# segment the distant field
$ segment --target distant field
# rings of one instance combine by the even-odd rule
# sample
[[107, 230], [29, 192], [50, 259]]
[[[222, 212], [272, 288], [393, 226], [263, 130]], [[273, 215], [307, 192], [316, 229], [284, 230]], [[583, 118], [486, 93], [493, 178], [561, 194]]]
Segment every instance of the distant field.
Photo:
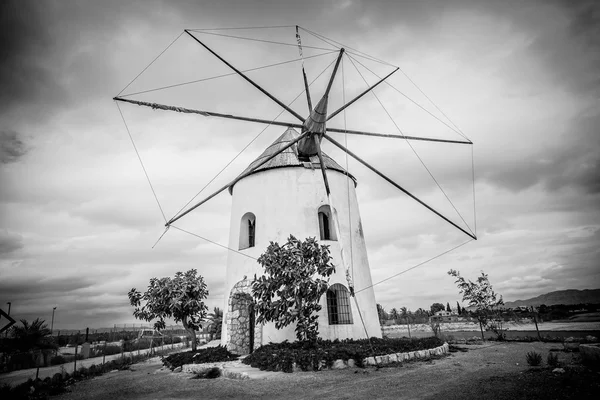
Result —
[[[589, 335], [600, 337], [600, 322], [577, 322], [566, 320], [568, 321], [557, 321], [538, 323], [539, 332], [542, 337], [584, 337]], [[479, 326], [473, 323], [459, 322], [453, 323], [445, 323], [441, 324], [441, 332], [456, 338], [470, 338], [474, 336], [480, 336]], [[534, 323], [511, 323], [505, 325], [508, 329], [506, 333], [508, 338], [524, 337], [531, 336], [537, 336], [535, 325]], [[384, 327], [384, 333], [390, 337], [409, 337], [407, 325], [393, 325]], [[410, 325], [411, 337], [424, 337], [431, 336], [433, 333], [430, 326], [426, 324]], [[495, 335], [491, 332], [484, 332], [485, 338], [493, 338]]]

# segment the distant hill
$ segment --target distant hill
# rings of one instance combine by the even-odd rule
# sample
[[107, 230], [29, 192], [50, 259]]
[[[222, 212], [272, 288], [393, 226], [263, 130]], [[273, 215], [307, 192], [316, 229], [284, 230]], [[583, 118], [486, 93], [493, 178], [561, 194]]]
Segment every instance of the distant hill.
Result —
[[588, 303], [596, 303], [600, 304], [600, 289], [593, 289], [579, 290], [572, 289], [568, 290], [564, 290], [547, 293], [530, 299], [505, 302], [505, 308], [512, 308], [522, 306], [538, 306], [542, 304], [548, 306], [558, 304], [564, 304], [566, 305]]

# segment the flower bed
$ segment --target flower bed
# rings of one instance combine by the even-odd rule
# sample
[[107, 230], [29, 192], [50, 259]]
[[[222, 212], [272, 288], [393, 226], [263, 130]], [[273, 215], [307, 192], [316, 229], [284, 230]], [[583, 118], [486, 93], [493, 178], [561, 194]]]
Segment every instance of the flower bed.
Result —
[[[401, 362], [409, 359], [431, 357], [431, 349], [441, 348], [434, 353], [442, 354], [448, 352], [448, 346], [439, 339], [434, 337], [418, 339], [383, 339], [375, 338], [360, 340], [328, 341], [320, 340], [315, 343], [292, 342], [272, 343], [261, 347], [242, 361], [245, 363], [262, 370], [292, 372], [296, 370], [320, 370], [324, 368], [340, 368], [351, 366], [379, 365], [391, 362]], [[404, 353], [413, 355], [405, 359]], [[397, 355], [402, 354], [401, 360]]]
[[172, 370], [187, 364], [196, 364], [220, 362], [236, 360], [240, 356], [230, 352], [224, 347], [219, 345], [215, 347], [210, 347], [198, 350], [196, 352], [190, 351], [173, 354], [163, 358], [162, 359], [163, 364]]

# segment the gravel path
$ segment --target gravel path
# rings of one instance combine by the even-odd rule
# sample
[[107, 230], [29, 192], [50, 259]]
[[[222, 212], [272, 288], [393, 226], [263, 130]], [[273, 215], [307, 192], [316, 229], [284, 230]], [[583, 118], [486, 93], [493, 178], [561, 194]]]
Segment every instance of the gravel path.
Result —
[[[556, 344], [534, 343], [488, 343], [490, 344], [463, 346], [469, 351], [452, 353], [449, 357], [427, 361], [407, 363], [400, 366], [382, 368], [378, 370], [374, 368], [285, 374], [271, 374], [261, 379], [239, 380], [220, 378], [211, 380], [191, 379], [192, 375], [162, 369], [160, 361], [156, 358], [133, 366], [133, 371], [122, 371], [109, 373], [91, 380], [80, 382], [71, 388], [72, 392], [55, 398], [59, 400], [126, 399], [191, 399], [195, 398], [212, 399], [225, 398], [266, 399], [429, 399], [443, 400], [478, 398], [494, 399], [507, 398], [538, 398], [530, 394], [522, 396], [518, 380], [531, 372], [525, 361], [525, 356], [528, 351], [534, 350], [542, 354], [544, 361], [550, 349], [563, 347]], [[567, 364], [571, 362], [572, 353], [558, 352], [560, 360]]]

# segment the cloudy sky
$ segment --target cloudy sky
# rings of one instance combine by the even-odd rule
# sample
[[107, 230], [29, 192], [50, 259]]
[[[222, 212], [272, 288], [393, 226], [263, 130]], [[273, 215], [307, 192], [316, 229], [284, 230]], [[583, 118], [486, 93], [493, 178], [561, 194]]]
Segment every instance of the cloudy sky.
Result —
[[[375, 286], [376, 300], [386, 307], [428, 308], [434, 301], [453, 304], [460, 298], [447, 271], [452, 267], [473, 280], [483, 269], [505, 300], [523, 299], [559, 289], [591, 289], [600, 287], [599, 249], [600, 239], [600, 31], [599, 10], [592, 2], [544, 1], [328, 1], [315, 2], [281, 1], [130, 2], [3, 1], [0, 11], [0, 309], [12, 302], [12, 317], [51, 319], [52, 307], [57, 306], [55, 328], [101, 327], [134, 322], [126, 294], [131, 287], [144, 288], [150, 279], [197, 267], [210, 288], [209, 306], [222, 306], [227, 250], [172, 228], [152, 250], [165, 224], [113, 98], [174, 40], [173, 45], [122, 93], [132, 98], [283, 121], [296, 121], [238, 77], [230, 76], [157, 91], [134, 93], [230, 73], [186, 34], [179, 36], [185, 28], [284, 26], [279, 28], [211, 32], [293, 45], [296, 24], [403, 68], [375, 92], [390, 116], [372, 95], [366, 96], [333, 121], [332, 126], [389, 133], [460, 139], [453, 131], [398, 93], [402, 92], [451, 127], [441, 112], [411, 83], [411, 79], [473, 142], [476, 186], [474, 215], [471, 146], [413, 142], [411, 147], [403, 140], [346, 137], [337, 133], [334, 137], [456, 222], [477, 231], [478, 238], [444, 256]], [[254, 138], [259, 136], [205, 191], [218, 188], [243, 170], [284, 128], [176, 114], [121, 104], [121, 109], [167, 219], [172, 216]], [[466, 242], [469, 238], [351, 160], [347, 167], [358, 180], [357, 191], [374, 283], [378, 282]], [[299, 59], [297, 47], [200, 33], [196, 35], [243, 70]], [[250, 76], [304, 116], [307, 112], [302, 90], [299, 61], [249, 72]], [[231, 199], [226, 192], [182, 220], [180, 227], [226, 246]], [[333, 87], [331, 111], [361, 90], [392, 68], [356, 55], [343, 61], [343, 75]], [[328, 73], [318, 76], [335, 58], [334, 47], [306, 31], [301, 31], [307, 73], [314, 97], [321, 93]], [[457, 214], [414, 153], [419, 155], [462, 216]], [[327, 144], [324, 150], [345, 166], [345, 156]]]

